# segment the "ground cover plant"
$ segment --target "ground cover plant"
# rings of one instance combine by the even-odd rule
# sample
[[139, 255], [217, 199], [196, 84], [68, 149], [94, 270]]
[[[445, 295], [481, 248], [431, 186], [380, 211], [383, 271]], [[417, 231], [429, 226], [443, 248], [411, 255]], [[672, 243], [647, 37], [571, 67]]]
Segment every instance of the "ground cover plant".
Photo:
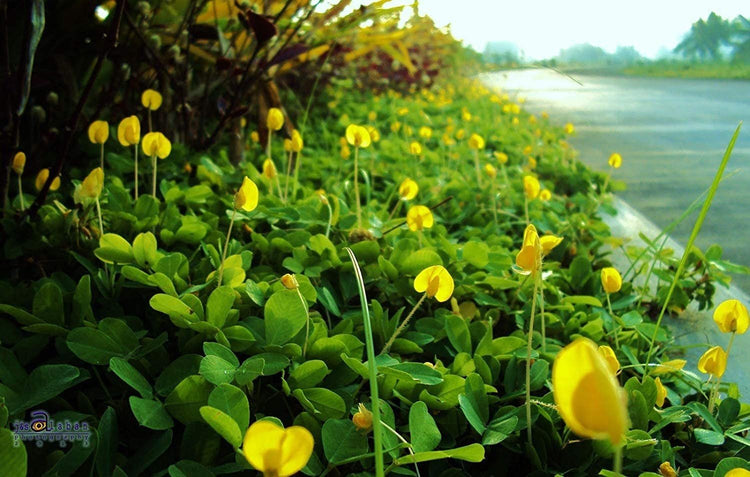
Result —
[[[647, 247], [627, 249], [631, 267], [617, 270], [612, 251], [623, 245], [600, 218], [613, 210], [610, 199], [623, 158], [612, 153], [605, 174], [583, 167], [566, 141], [576, 127], [526, 112], [519, 100], [444, 68], [428, 79], [410, 74], [405, 55], [429, 62], [430, 48], [411, 37], [382, 64], [389, 51], [347, 56], [346, 74], [326, 76], [327, 59], [321, 56], [313, 86], [276, 88], [259, 100], [249, 92], [215, 116], [185, 118], [178, 102], [164, 100], [183, 91], [170, 81], [124, 84], [117, 107], [86, 107], [85, 126], [71, 136], [71, 159], [54, 169], [60, 153], [21, 140], [8, 156], [8, 198], [3, 217], [0, 305], [0, 475], [222, 475], [259, 472], [265, 475], [593, 475], [744, 475], [748, 470], [748, 410], [735, 384], [722, 382], [736, 334], [746, 332], [750, 320], [744, 304], [734, 300], [713, 304], [714, 287], [729, 282], [719, 246], [703, 252], [692, 246], [732, 149], [730, 144], [683, 257], [675, 257], [652, 236]], [[728, 343], [710, 343], [694, 374], [687, 369], [664, 319], [693, 303], [710, 312]], [[87, 424], [88, 439], [37, 444], [19, 439], [29, 421], [28, 435], [56, 429], [51, 422]], [[195, 134], [208, 139], [219, 128], [213, 145], [179, 139]], [[259, 15], [281, 30], [283, 16]], [[41, 86], [31, 109], [48, 100]], [[190, 19], [204, 14], [197, 2], [188, 10]], [[432, 28], [424, 17], [406, 28]], [[392, 15], [380, 2], [370, 14]], [[389, 40], [402, 41], [396, 24]], [[256, 41], [270, 41], [248, 26]], [[19, 131], [31, 125], [19, 116]], [[211, 97], [224, 105], [222, 91]], [[179, 61], [166, 71], [182, 71]]]

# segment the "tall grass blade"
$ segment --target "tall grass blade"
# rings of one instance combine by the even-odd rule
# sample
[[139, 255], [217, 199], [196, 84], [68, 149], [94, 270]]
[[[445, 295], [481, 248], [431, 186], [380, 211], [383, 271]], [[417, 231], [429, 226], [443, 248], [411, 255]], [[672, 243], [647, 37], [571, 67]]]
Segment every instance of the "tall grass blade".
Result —
[[[649, 364], [657, 334], [660, 328], [663, 317], [668, 306], [675, 288], [684, 270], [687, 259], [697, 238], [719, 185], [722, 176], [733, 150], [736, 141], [742, 125], [740, 121], [728, 145], [718, 169], [712, 183], [695, 224], [692, 230], [669, 290], [657, 320], [653, 335], [651, 339], [650, 344], [645, 363]], [[647, 366], [646, 374], [648, 374], [649, 369]]]
[[355, 255], [349, 247], [345, 247], [346, 250], [352, 262], [355, 274], [358, 284], [360, 300], [362, 311], [368, 361], [369, 380], [371, 403], [371, 410], [373, 414], [374, 453], [375, 459], [375, 473], [376, 477], [384, 477], [384, 466], [382, 444], [382, 430], [379, 405], [379, 399], [377, 377], [377, 366], [375, 360], [376, 355], [375, 353], [372, 328], [363, 276]]

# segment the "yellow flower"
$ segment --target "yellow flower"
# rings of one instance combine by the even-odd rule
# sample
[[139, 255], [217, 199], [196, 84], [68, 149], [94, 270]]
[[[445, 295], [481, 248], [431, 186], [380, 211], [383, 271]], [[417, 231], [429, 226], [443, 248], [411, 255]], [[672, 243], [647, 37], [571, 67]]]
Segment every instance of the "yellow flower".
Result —
[[297, 129], [294, 129], [292, 133], [291, 140], [291, 151], [299, 153], [303, 149], [304, 143], [302, 137], [300, 133]]
[[731, 299], [723, 302], [717, 307], [712, 317], [721, 331], [726, 333], [735, 332], [739, 334], [744, 334], [747, 330], [750, 324], [750, 319], [747, 308], [739, 301], [735, 299]]
[[417, 195], [419, 188], [417, 183], [413, 180], [407, 177], [401, 184], [398, 191], [400, 198], [405, 201], [412, 200]]
[[667, 393], [666, 389], [663, 385], [660, 378], [656, 376], [655, 381], [657, 393], [656, 398], [656, 405], [659, 407], [663, 407]]
[[496, 151], [493, 154], [500, 164], [506, 164], [508, 161], [508, 155], [502, 152]]
[[355, 426], [358, 430], [368, 432], [372, 429], [373, 423], [373, 416], [372, 412], [365, 407], [362, 403], [358, 403], [358, 412], [353, 415], [352, 420]]
[[141, 100], [142, 105], [150, 110], [154, 111], [159, 109], [162, 103], [162, 97], [160, 93], [152, 89], [147, 89], [142, 93]]
[[351, 152], [349, 147], [348, 144], [342, 144], [341, 147], [340, 151], [340, 155], [342, 159], [346, 159], [350, 157]]
[[520, 122], [519, 118], [514, 116], [511, 121], [511, 124], [514, 126], [516, 126], [520, 124]]
[[700, 358], [697, 366], [699, 371], [706, 374], [709, 374], [718, 378], [722, 377], [726, 369], [727, 361], [727, 355], [721, 346], [714, 346], [705, 352]]
[[[677, 473], [671, 465], [670, 461], [666, 461], [659, 465], [659, 474], [663, 477], [678, 477]], [[725, 477], [729, 474], [727, 473]], [[738, 477], [737, 475], [733, 477]]]
[[19, 175], [22, 175], [25, 166], [26, 160], [26, 156], [24, 152], [20, 151], [14, 155], [12, 163], [12, 168], [14, 172]]
[[456, 142], [448, 133], [444, 133], [446, 134], [443, 134], [442, 139], [443, 143], [447, 146], [452, 146], [456, 144]]
[[408, 114], [409, 111], [408, 108], [404, 107], [397, 109], [397, 113], [399, 116], [403, 116], [407, 114]]
[[523, 185], [524, 193], [527, 199], [532, 200], [538, 197], [540, 190], [540, 184], [537, 178], [531, 175], [526, 175], [523, 179]]
[[407, 224], [410, 230], [415, 231], [421, 230], [432, 227], [434, 223], [434, 219], [430, 209], [422, 205], [415, 205], [410, 208], [407, 213]]
[[462, 120], [467, 122], [470, 121], [471, 121], [472, 117], [471, 113], [465, 108], [462, 111]]
[[724, 477], [750, 477], [750, 471], [744, 468], [735, 468], [728, 471], [728, 472], [724, 474]]
[[283, 140], [283, 148], [285, 152], [290, 152], [292, 149], [292, 144], [291, 139], [287, 139], [289, 138]]
[[520, 106], [520, 105], [514, 103], [514, 104], [511, 105], [511, 109], [512, 113], [516, 115], [520, 114], [521, 109]]
[[82, 182], [76, 192], [77, 197], [81, 199], [95, 199], [100, 196], [103, 188], [104, 178], [104, 173], [101, 167], [98, 167], [93, 170], [90, 173]]
[[346, 129], [345, 135], [348, 143], [353, 146], [361, 148], [367, 148], [371, 143], [371, 138], [369, 133], [366, 128], [354, 124], [350, 124]]
[[550, 191], [547, 189], [543, 189], [545, 190], [541, 190], [539, 196], [540, 200], [545, 202], [550, 200], [552, 195]]
[[432, 129], [426, 126], [422, 126], [419, 130], [419, 136], [425, 139], [427, 139], [431, 138], [432, 134]]
[[485, 148], [485, 142], [481, 135], [475, 134], [471, 134], [471, 135], [468, 141], [468, 146], [472, 149], [480, 150]]
[[370, 135], [372, 142], [379, 142], [380, 138], [380, 135], [378, 130], [374, 127], [370, 125], [366, 126], [366, 128]]
[[485, 164], [484, 169], [485, 174], [489, 177], [493, 179], [497, 176], [497, 171], [495, 167], [490, 164]]
[[401, 122], [397, 121], [391, 123], [390, 128], [393, 133], [397, 133], [401, 128], [402, 125]]
[[566, 123], [564, 127], [564, 132], [569, 135], [574, 133], [575, 131], [575, 129], [572, 123]]
[[622, 279], [619, 272], [615, 268], [611, 267], [606, 267], [601, 270], [601, 278], [602, 286], [606, 294], [610, 294], [614, 293], [620, 290], [622, 285]]
[[621, 445], [628, 427], [628, 415], [625, 394], [594, 343], [586, 338], [579, 338], [558, 352], [553, 364], [552, 375], [553, 395], [559, 413], [569, 428], [578, 435], [595, 439], [609, 439], [613, 445]]
[[546, 120], [549, 119], [549, 114], [545, 111], [544, 110], [541, 114], [541, 117]]
[[285, 429], [270, 421], [261, 420], [254, 423], [248, 428], [243, 443], [242, 452], [249, 463], [257, 470], [263, 473], [264, 477], [289, 477], [300, 471], [307, 463], [312, 453], [314, 445], [314, 439], [311, 433], [306, 428], [299, 426], [293, 426]]
[[286, 274], [281, 277], [280, 281], [286, 289], [294, 290], [299, 288], [299, 284], [294, 274]]
[[274, 131], [278, 131], [283, 127], [284, 121], [284, 116], [280, 109], [271, 107], [267, 113], [266, 124], [268, 129]]
[[267, 179], [272, 180], [277, 176], [277, 170], [274, 163], [272, 159], [268, 158], [263, 162], [262, 169], [262, 173]]
[[686, 360], [682, 359], [675, 359], [660, 363], [659, 365], [655, 367], [651, 374], [654, 375], [661, 375], [679, 371], [683, 369], [687, 362]]
[[611, 347], [606, 345], [598, 346], [598, 351], [604, 359], [608, 367], [615, 376], [621, 367], [619, 362], [614, 351]]
[[150, 132], [145, 135], [141, 143], [142, 150], [147, 156], [151, 157], [156, 156], [162, 159], [166, 158], [171, 153], [171, 142], [160, 132]]
[[542, 251], [542, 255], [545, 256], [549, 254], [554, 248], [562, 242], [563, 238], [550, 234], [543, 236], [539, 238], [540, 244]]
[[[40, 191], [47, 180], [49, 176], [50, 172], [48, 168], [44, 168], [39, 171], [35, 180], [35, 188]], [[50, 191], [54, 191], [60, 188], [60, 180], [59, 176], [54, 178], [49, 188]]]
[[530, 224], [525, 228], [522, 247], [516, 257], [516, 265], [522, 269], [526, 274], [533, 273], [539, 268], [542, 252], [540, 240], [536, 229], [533, 224]]
[[91, 142], [95, 144], [103, 144], [107, 141], [109, 134], [109, 126], [107, 122], [102, 120], [98, 120], [91, 123], [88, 129], [88, 136]]
[[464, 138], [466, 133], [464, 129], [460, 129], [456, 131], [456, 139], [461, 140]]
[[414, 155], [418, 155], [417, 156], [422, 154], [422, 149], [421, 145], [417, 142], [412, 142], [411, 144], [410, 142], [409, 150], [410, 154]]
[[608, 160], [608, 164], [612, 167], [616, 169], [621, 167], [622, 163], [622, 159], [621, 155], [617, 153], [613, 153], [609, 158]]
[[448, 271], [442, 266], [436, 265], [428, 267], [423, 270], [415, 277], [414, 284], [415, 291], [420, 292], [425, 292], [428, 298], [434, 297], [438, 302], [446, 302], [451, 296], [454, 289], [454, 282], [452, 277]]
[[537, 160], [533, 157], [529, 156], [527, 157], [528, 163], [528, 165], [529, 169], [533, 170], [534, 169], [537, 167]]
[[139, 120], [137, 116], [133, 115], [123, 119], [118, 126], [117, 134], [118, 140], [122, 146], [128, 147], [129, 146], [138, 144], [140, 141], [141, 129]]
[[247, 212], [254, 210], [257, 207], [259, 194], [257, 185], [252, 180], [245, 176], [240, 188], [234, 198], [234, 207], [237, 209], [241, 209]]
[[259, 143], [259, 133], [256, 131], [252, 131], [250, 134], [251, 141], [255, 143]]
[[532, 153], [533, 151], [533, 147], [530, 145], [528, 145], [523, 148], [522, 152], [524, 155], [528, 155]]
[[509, 104], [504, 104], [502, 107], [502, 112], [506, 114], [507, 114], [511, 113], [512, 109], [511, 105]]

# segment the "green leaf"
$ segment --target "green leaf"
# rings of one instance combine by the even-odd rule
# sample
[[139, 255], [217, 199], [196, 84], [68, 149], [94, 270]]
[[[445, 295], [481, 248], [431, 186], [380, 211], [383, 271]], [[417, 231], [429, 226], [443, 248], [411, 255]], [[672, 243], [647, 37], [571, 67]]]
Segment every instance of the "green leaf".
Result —
[[411, 407], [409, 411], [409, 430], [412, 447], [415, 452], [431, 451], [441, 442], [441, 434], [437, 426], [433, 417], [431, 416], [425, 403], [421, 401], [416, 401]]
[[227, 286], [220, 286], [214, 290], [208, 298], [207, 307], [207, 321], [218, 328], [223, 328], [227, 318], [235, 299], [235, 293], [233, 289]]
[[486, 424], [489, 419], [489, 405], [487, 396], [482, 378], [477, 373], [472, 373], [465, 379], [465, 393], [459, 396], [459, 405], [469, 423], [480, 435], [484, 433], [486, 428]]
[[102, 261], [106, 263], [111, 263], [126, 264], [133, 263], [135, 259], [132, 248], [129, 242], [119, 235], [112, 233], [106, 233], [99, 239], [99, 248], [94, 250], [94, 255]]
[[28, 325], [39, 324], [43, 323], [43, 320], [26, 311], [16, 307], [10, 305], [0, 304], [0, 312], [5, 313], [15, 318], [18, 323], [24, 325]]
[[208, 355], [202, 359], [199, 370], [199, 374], [205, 378], [209, 382], [216, 385], [224, 383], [229, 383], [233, 381], [237, 367], [234, 364], [227, 361], [220, 357], [213, 355]]
[[91, 276], [87, 274], [82, 276], [77, 285], [73, 297], [71, 319], [71, 323], [75, 326], [81, 325], [85, 321], [95, 322], [93, 311], [91, 304], [92, 295], [91, 292]]
[[516, 428], [518, 423], [518, 416], [506, 416], [496, 418], [488, 423], [482, 438], [482, 444], [486, 446], [496, 445], [512, 435]]
[[486, 243], [477, 241], [468, 241], [463, 248], [463, 259], [465, 260], [473, 266], [480, 269], [486, 267], [489, 262], [489, 248]]
[[440, 384], [431, 386], [421, 391], [419, 398], [424, 401], [430, 409], [446, 411], [458, 405], [458, 396], [464, 392], [465, 380], [459, 376], [448, 374], [443, 377], [444, 381]]
[[117, 357], [112, 357], [109, 362], [110, 368], [117, 376], [134, 389], [145, 399], [153, 399], [153, 392], [151, 386], [139, 371], [124, 359]]
[[339, 395], [332, 391], [324, 388], [310, 388], [306, 389], [295, 389], [292, 394], [306, 410], [314, 415], [322, 421], [330, 419], [338, 419], [342, 417], [346, 414], [346, 405], [343, 399]]
[[17, 107], [15, 112], [19, 117], [23, 114], [29, 98], [32, 81], [33, 66], [35, 59], [35, 55], [45, 27], [45, 2], [42, 0], [34, 0], [31, 2], [30, 15], [30, 27], [27, 34], [28, 42], [25, 46], [26, 51], [24, 56], [25, 60], [25, 65], [20, 65], [23, 69], [22, 81], [20, 87], [20, 94]]
[[80, 359], [91, 364], [102, 365], [108, 364], [111, 358], [124, 356], [127, 352], [122, 346], [101, 330], [87, 327], [80, 327], [74, 329], [68, 333], [66, 343], [69, 349]]
[[378, 367], [378, 372], [386, 376], [392, 376], [396, 378], [414, 382], [419, 384], [432, 385], [443, 383], [443, 376], [440, 372], [421, 363], [397, 363], [390, 365], [382, 365]]
[[20, 394], [25, 400], [15, 404], [8, 403], [9, 413], [12, 415], [43, 403], [52, 398], [60, 395], [66, 390], [76, 384], [81, 373], [77, 367], [63, 364], [52, 364], [40, 366], [30, 373], [24, 384], [23, 390]]
[[328, 461], [333, 464], [367, 453], [368, 449], [367, 434], [358, 431], [356, 427], [350, 419], [332, 419], [324, 422], [321, 432], [324, 453]]
[[424, 269], [433, 265], [442, 265], [443, 261], [438, 253], [429, 249], [421, 249], [409, 254], [402, 262], [394, 264], [400, 269], [402, 274], [409, 275], [416, 275]]
[[232, 417], [220, 410], [210, 406], [202, 406], [199, 412], [202, 417], [215, 431], [235, 448], [239, 448], [242, 443], [242, 433], [237, 423]]
[[62, 292], [59, 286], [55, 282], [47, 281], [37, 292], [34, 297], [33, 304], [33, 312], [34, 316], [39, 318], [48, 323], [64, 326], [65, 322], [64, 313], [64, 306]]
[[449, 341], [458, 352], [470, 353], [472, 352], [471, 339], [471, 335], [465, 320], [462, 317], [452, 314], [447, 317], [445, 328]]
[[697, 442], [713, 446], [719, 446], [723, 444], [725, 440], [723, 433], [707, 429], [697, 428], [694, 432], [695, 439]]
[[725, 428], [731, 426], [737, 418], [740, 412], [741, 406], [739, 401], [733, 398], [728, 397], [723, 400], [720, 405], [718, 411], [718, 420]]
[[0, 475], [7, 477], [25, 477], [27, 474], [27, 454], [25, 445], [14, 446], [14, 433], [5, 428], [0, 428]]
[[512, 352], [525, 346], [527, 346], [525, 340], [515, 336], [504, 336], [492, 340], [492, 348], [493, 356], [498, 357], [499, 360], [502, 356], [508, 357], [512, 356]]
[[714, 472], [713, 477], [724, 477], [726, 473], [733, 469], [744, 469], [750, 471], [750, 463], [746, 460], [739, 457], [728, 457], [723, 459], [717, 464]]
[[235, 377], [237, 384], [244, 386], [252, 382], [253, 380], [262, 375], [265, 367], [265, 359], [255, 356], [244, 361], [240, 367], [236, 370]]
[[199, 410], [201, 407], [207, 404], [208, 397], [213, 389], [213, 386], [202, 377], [194, 375], [186, 378], [179, 383], [166, 398], [165, 405], [168, 412], [176, 419], [184, 424], [202, 420]]
[[196, 354], [185, 354], [180, 356], [164, 368], [161, 374], [157, 379], [154, 386], [157, 393], [162, 396], [166, 396], [183, 380], [189, 376], [198, 374], [202, 357]]
[[240, 363], [237, 357], [230, 349], [223, 345], [219, 343], [211, 342], [203, 342], [203, 348], [204, 354], [207, 356], [211, 355], [216, 356], [228, 362], [235, 367], [239, 367]]
[[447, 450], [432, 451], [415, 453], [414, 455], [407, 455], [394, 460], [395, 465], [402, 465], [451, 458], [475, 463], [480, 462], [484, 459], [485, 449], [481, 444], [475, 443], [463, 447]]
[[585, 305], [597, 307], [602, 307], [601, 301], [596, 298], [592, 296], [584, 295], [578, 295], [574, 296], [565, 296], [561, 301], [563, 303], [575, 305]]
[[211, 393], [208, 398], [208, 405], [225, 413], [234, 419], [240, 429], [243, 430], [249, 428], [249, 402], [246, 394], [239, 388], [230, 384], [219, 384]]
[[199, 319], [194, 310], [189, 306], [178, 298], [165, 294], [156, 294], [149, 301], [150, 306], [155, 310], [167, 314], [175, 325], [182, 328], [187, 328], [190, 323], [196, 323]]
[[535, 391], [541, 389], [544, 385], [549, 375], [549, 364], [546, 360], [539, 359], [534, 362], [531, 368], [531, 373], [530, 390]]
[[161, 257], [157, 249], [157, 240], [153, 233], [149, 232], [145, 232], [136, 236], [133, 242], [132, 249], [133, 255], [137, 264], [142, 268], [151, 269], [158, 261]]
[[155, 430], [164, 430], [173, 427], [174, 423], [172, 419], [165, 409], [164, 405], [159, 401], [148, 399], [143, 399], [136, 396], [130, 396], [129, 401], [131, 409], [138, 422], [143, 426]]
[[265, 335], [267, 344], [272, 345], [281, 345], [285, 344], [299, 332], [304, 328], [307, 318], [306, 309], [296, 292], [292, 290], [280, 290], [273, 294], [267, 301], [264, 308]]
[[320, 360], [308, 360], [290, 372], [288, 383], [292, 389], [299, 388], [311, 388], [321, 383], [329, 371], [326, 363]]
[[97, 427], [98, 443], [96, 447], [95, 466], [98, 474], [107, 477], [111, 476], [115, 463], [118, 440], [118, 426], [116, 413], [113, 408], [107, 407], [101, 418]]

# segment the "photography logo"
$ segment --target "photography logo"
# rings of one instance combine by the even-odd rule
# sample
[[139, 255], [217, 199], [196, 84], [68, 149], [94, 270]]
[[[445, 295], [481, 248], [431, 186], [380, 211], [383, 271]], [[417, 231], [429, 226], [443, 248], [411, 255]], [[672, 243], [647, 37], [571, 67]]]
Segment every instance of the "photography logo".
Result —
[[43, 410], [36, 410], [30, 413], [31, 421], [26, 421], [16, 420], [13, 422], [14, 446], [18, 446], [22, 445], [22, 441], [35, 441], [38, 448], [42, 447], [45, 441], [52, 442], [59, 442], [59, 446], [63, 448], [67, 446], [67, 442], [73, 442], [78, 441], [82, 442], [83, 447], [88, 447], [91, 434], [88, 423], [68, 420], [57, 422], [50, 418], [49, 414]]

